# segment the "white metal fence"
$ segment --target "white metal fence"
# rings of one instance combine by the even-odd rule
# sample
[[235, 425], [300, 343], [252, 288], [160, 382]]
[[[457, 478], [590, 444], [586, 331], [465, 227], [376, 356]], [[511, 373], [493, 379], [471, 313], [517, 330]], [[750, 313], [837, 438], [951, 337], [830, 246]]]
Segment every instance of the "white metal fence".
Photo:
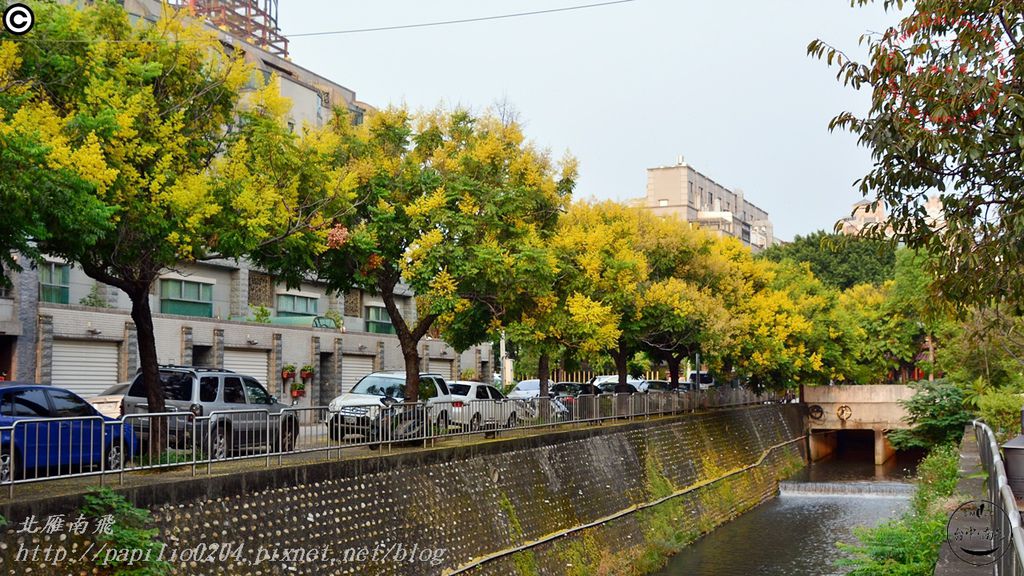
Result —
[[1010, 546], [995, 563], [995, 575], [1000, 576], [1024, 576], [1024, 537], [1016, 499], [1007, 482], [1007, 475], [993, 431], [983, 422], [975, 420], [973, 424], [979, 448], [981, 463], [987, 474], [986, 485], [988, 500], [996, 504], [1006, 512], [1006, 514], [993, 514], [997, 525], [992, 527], [994, 534], [999, 535], [1008, 534]]
[[280, 463], [290, 454], [322, 452], [329, 458], [347, 448], [364, 446], [372, 450], [399, 445], [424, 445], [437, 439], [476, 434], [495, 436], [515, 430], [594, 425], [609, 420], [645, 419], [653, 416], [780, 401], [776, 395], [757, 395], [741, 387], [699, 391], [588, 395], [526, 400], [515, 399], [404, 403], [394, 402], [344, 407], [335, 413], [325, 406], [287, 408], [276, 414], [264, 409], [220, 411], [197, 417], [186, 411], [128, 415], [117, 421], [105, 421], [99, 417], [18, 420], [13, 426], [0, 427], [0, 487], [6, 484], [8, 496], [13, 498], [15, 486], [77, 476], [99, 476], [101, 485], [115, 475], [122, 484], [126, 473], [188, 467], [195, 476], [205, 467], [207, 474], [218, 461], [264, 459], [268, 467], [275, 458]]

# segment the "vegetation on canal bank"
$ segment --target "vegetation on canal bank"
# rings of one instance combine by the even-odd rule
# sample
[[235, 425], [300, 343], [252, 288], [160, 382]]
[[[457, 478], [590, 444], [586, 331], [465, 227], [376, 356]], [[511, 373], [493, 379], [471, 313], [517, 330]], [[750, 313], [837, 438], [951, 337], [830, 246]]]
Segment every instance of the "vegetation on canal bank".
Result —
[[955, 444], [947, 444], [935, 448], [923, 459], [918, 468], [917, 488], [909, 510], [897, 519], [885, 522], [873, 528], [859, 528], [854, 531], [859, 544], [839, 543], [840, 549], [848, 553], [848, 557], [840, 559], [836, 564], [849, 570], [848, 576], [931, 576], [937, 561], [940, 547], [945, 537], [945, 528], [948, 515], [942, 504], [953, 494], [957, 483], [959, 454]]

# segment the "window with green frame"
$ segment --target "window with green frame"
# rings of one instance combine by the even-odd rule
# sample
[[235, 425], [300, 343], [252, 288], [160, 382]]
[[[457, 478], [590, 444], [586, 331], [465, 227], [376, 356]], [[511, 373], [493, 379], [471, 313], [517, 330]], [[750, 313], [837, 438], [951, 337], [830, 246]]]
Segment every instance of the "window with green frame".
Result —
[[160, 283], [161, 307], [161, 313], [204, 317], [212, 317], [213, 284], [177, 279], [162, 279]]
[[276, 315], [280, 317], [307, 316], [316, 316], [318, 313], [318, 306], [319, 298], [287, 294], [279, 294], [277, 297]]
[[395, 329], [385, 307], [376, 306], [366, 306], [366, 330], [371, 333], [390, 334], [395, 334]]
[[40, 301], [50, 303], [69, 304], [69, 288], [70, 266], [71, 265], [51, 262], [47, 262], [39, 266]]

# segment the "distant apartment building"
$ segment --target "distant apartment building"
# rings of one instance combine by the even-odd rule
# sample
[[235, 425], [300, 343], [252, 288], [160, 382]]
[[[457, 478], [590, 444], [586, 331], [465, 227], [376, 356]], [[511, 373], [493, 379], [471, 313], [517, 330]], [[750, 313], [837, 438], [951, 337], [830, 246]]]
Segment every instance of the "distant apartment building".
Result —
[[[879, 203], [872, 209], [873, 202], [867, 199], [862, 199], [852, 205], [850, 215], [840, 220], [837, 224], [841, 233], [848, 235], [857, 235], [869, 224], [883, 223], [887, 221], [888, 216], [883, 204]], [[924, 206], [926, 214], [925, 222], [933, 229], [939, 229], [945, 226], [945, 221], [941, 197], [937, 195], [927, 197]], [[886, 230], [887, 237], [892, 232], [887, 225]]]
[[[404, 370], [404, 362], [391, 320], [379, 295], [358, 291], [336, 296], [314, 281], [292, 290], [244, 262], [221, 260], [167, 270], [154, 285], [149, 301], [154, 314], [158, 358], [161, 363], [223, 367], [254, 376], [276, 394], [286, 393], [279, 374], [284, 364], [314, 366], [314, 380], [299, 405], [323, 404], [373, 370]], [[49, 256], [37, 265], [23, 261], [24, 272], [7, 272], [14, 287], [0, 289], [0, 370], [7, 378], [61, 385], [87, 396], [133, 377], [138, 367], [137, 340], [127, 295], [91, 279], [77, 266]], [[357, 101], [354, 91], [296, 65], [281, 56], [217, 30], [223, 43], [240, 49], [265, 77], [274, 72], [281, 78], [281, 91], [294, 102], [288, 123], [297, 130], [304, 124], [319, 126], [328, 119], [333, 106], [347, 107], [352, 123], [360, 123], [370, 107]], [[484, 344], [459, 353], [442, 341], [425, 339], [421, 344], [422, 369], [455, 379], [464, 370], [472, 370], [481, 378], [490, 378], [490, 345]], [[124, 5], [135, 20], [155, 21], [162, 7], [156, 0], [125, 0]], [[416, 317], [415, 294], [400, 285], [395, 292], [406, 319]], [[340, 327], [322, 327], [333, 323], [312, 320], [328, 316], [341, 320]]]
[[680, 156], [676, 165], [651, 168], [647, 169], [647, 182], [646, 197], [635, 203], [659, 215], [674, 215], [719, 235], [736, 237], [755, 251], [763, 250], [774, 242], [773, 227], [767, 212], [745, 199], [742, 189], [730, 190], [694, 168]]

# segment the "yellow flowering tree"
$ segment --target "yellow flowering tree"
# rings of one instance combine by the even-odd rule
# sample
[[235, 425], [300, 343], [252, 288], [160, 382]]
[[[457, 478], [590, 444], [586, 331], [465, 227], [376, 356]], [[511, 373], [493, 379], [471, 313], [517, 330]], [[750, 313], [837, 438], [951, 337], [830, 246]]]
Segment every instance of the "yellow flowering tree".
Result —
[[[351, 128], [342, 140], [340, 158], [349, 168], [356, 198], [354, 220], [345, 229], [344, 242], [336, 242], [318, 257], [317, 271], [333, 290], [364, 289], [381, 295], [404, 354], [407, 402], [418, 398], [420, 359], [417, 343], [436, 325], [457, 349], [484, 340], [543, 296], [553, 283], [557, 267], [547, 244], [575, 181], [575, 163], [569, 158], [557, 164], [544, 152], [527, 143], [518, 125], [487, 116], [477, 117], [461, 109], [450, 112], [439, 110], [414, 115], [402, 109], [388, 109], [371, 116], [363, 126]], [[418, 312], [400, 307], [394, 293], [404, 285], [416, 294]]]
[[[161, 271], [212, 256], [235, 257], [262, 250], [302, 230], [298, 237], [325, 243], [328, 230], [308, 213], [293, 209], [303, 204], [303, 184], [320, 182], [307, 172], [293, 173], [304, 150], [275, 118], [281, 107], [268, 105], [270, 96], [258, 92], [239, 115], [239, 92], [253, 76], [238, 56], [228, 53], [214, 35], [169, 10], [158, 22], [133, 25], [124, 9], [112, 2], [78, 7], [47, 3], [37, 5], [37, 26], [31, 35], [16, 37], [0, 35], [0, 81], [16, 85], [19, 95], [0, 115], [0, 133], [38, 141], [37, 167], [76, 174], [82, 184], [64, 190], [68, 205], [36, 204], [40, 221], [62, 222], [61, 211], [80, 206], [89, 209], [88, 220], [101, 220], [90, 235], [82, 235], [77, 226], [57, 226], [34, 238], [40, 251], [76, 261], [88, 276], [124, 291], [130, 299], [138, 337], [139, 357], [151, 412], [163, 410], [149, 293]], [[260, 178], [238, 165], [253, 159], [246, 149], [274, 155], [277, 169], [266, 176], [271, 160], [259, 168]]]

